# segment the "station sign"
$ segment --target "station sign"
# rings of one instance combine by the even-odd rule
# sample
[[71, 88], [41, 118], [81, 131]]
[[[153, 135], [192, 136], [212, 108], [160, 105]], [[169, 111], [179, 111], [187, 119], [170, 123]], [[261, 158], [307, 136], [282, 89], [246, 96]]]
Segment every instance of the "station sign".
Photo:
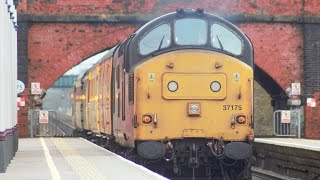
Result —
[[281, 111], [281, 123], [290, 123], [291, 115], [291, 111]]
[[38, 82], [35, 82], [31, 83], [31, 94], [36, 95], [37, 94], [41, 94], [40, 83]]
[[17, 81], [17, 94], [18, 94], [22, 93], [25, 89], [25, 85], [22, 81], [18, 80]]
[[301, 84], [299, 83], [292, 83], [292, 88], [291, 86], [292, 92], [291, 94], [294, 95], [300, 95], [301, 93]]
[[48, 111], [42, 110], [40, 111], [39, 112], [39, 123], [48, 123], [49, 121], [49, 115]]

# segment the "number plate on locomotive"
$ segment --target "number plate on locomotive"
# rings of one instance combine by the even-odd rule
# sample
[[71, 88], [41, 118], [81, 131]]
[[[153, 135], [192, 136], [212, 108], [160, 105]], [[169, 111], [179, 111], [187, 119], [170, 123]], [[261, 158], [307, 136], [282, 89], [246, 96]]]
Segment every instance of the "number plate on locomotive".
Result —
[[223, 105], [223, 110], [242, 110], [242, 105]]

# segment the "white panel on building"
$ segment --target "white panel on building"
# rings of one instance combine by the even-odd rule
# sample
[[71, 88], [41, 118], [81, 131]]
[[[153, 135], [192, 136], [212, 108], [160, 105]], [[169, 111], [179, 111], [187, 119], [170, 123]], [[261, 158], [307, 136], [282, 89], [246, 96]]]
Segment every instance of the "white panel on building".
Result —
[[[6, 167], [9, 162], [7, 157], [14, 153], [8, 151], [15, 151], [14, 148], [17, 142], [15, 139], [17, 139], [15, 128], [17, 124], [17, 12], [13, 0], [1, 0], [0, 3], [0, 70], [0, 152], [5, 152], [4, 154], [0, 154], [0, 173], [5, 171]], [[7, 141], [12, 141], [12, 143], [2, 143]], [[13, 147], [6, 147], [11, 144], [14, 144]]]

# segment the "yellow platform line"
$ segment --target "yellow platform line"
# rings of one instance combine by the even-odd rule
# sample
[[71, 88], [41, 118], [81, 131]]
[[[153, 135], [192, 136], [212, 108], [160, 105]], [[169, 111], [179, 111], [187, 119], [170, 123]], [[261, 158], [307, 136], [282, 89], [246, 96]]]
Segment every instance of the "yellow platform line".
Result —
[[67, 144], [64, 139], [60, 138], [51, 138], [51, 139], [66, 161], [73, 170], [79, 177], [81, 179], [103, 180], [105, 180], [110, 179], [104, 175], [94, 164], [89, 161], [84, 157], [74, 148]]
[[43, 138], [41, 136], [40, 141], [43, 148], [46, 160], [51, 173], [52, 179], [55, 180], [59, 180], [61, 179], [60, 176], [59, 172], [56, 167], [53, 161], [49, 151], [45, 142]]

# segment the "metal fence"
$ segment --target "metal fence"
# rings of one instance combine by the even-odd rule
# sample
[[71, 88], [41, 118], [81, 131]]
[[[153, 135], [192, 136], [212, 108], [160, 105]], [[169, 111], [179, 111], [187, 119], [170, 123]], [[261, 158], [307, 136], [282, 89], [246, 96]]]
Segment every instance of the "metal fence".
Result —
[[44, 137], [65, 136], [72, 136], [73, 132], [73, 127], [72, 127], [66, 123], [59, 120], [58, 113], [54, 111], [48, 111], [48, 115], [47, 122], [41, 122], [40, 117], [39, 119], [40, 111], [35, 109], [31, 109], [30, 111], [29, 109], [29, 123], [30, 137]]
[[274, 131], [274, 135], [284, 137], [294, 137], [301, 138], [301, 125], [300, 110], [278, 110], [274, 112], [273, 127]]

